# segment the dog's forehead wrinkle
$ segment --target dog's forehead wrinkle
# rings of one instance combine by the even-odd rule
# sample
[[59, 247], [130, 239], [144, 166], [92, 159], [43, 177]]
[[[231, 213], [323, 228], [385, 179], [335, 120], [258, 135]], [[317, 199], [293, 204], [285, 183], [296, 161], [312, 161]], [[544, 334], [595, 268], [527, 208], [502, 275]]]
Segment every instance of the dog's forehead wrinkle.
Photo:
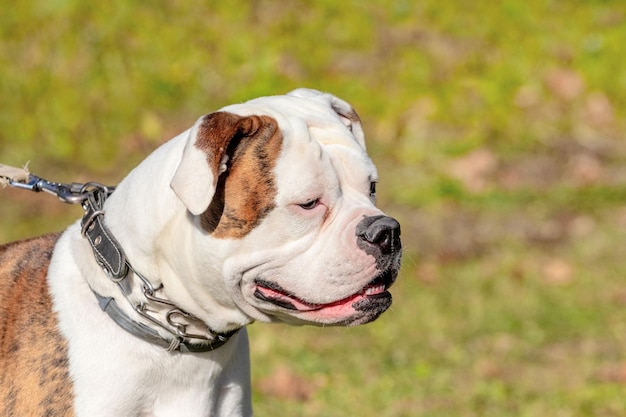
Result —
[[254, 114], [267, 115], [275, 118], [281, 126], [292, 123], [306, 124], [312, 127], [314, 126], [325, 127], [335, 123], [345, 126], [345, 122], [341, 118], [346, 118], [352, 121], [351, 117], [351, 113], [347, 112], [338, 113], [332, 105], [330, 100], [321, 100], [292, 96], [273, 96], [260, 99], [254, 99], [246, 102], [225, 107], [222, 110], [245, 116]]
[[356, 180], [359, 184], [364, 181], [370, 182], [379, 177], [375, 166], [373, 162], [362, 148], [351, 146], [346, 146], [342, 144], [327, 144], [322, 147], [329, 156], [334, 169], [344, 181]]
[[359, 116], [350, 105], [327, 94], [322, 94], [315, 96], [310, 95], [300, 96], [278, 96], [268, 97], [264, 100], [256, 99], [243, 103], [226, 107], [222, 110], [241, 115], [266, 115], [275, 119], [283, 132], [284, 136], [299, 141], [316, 141], [324, 144], [337, 143], [342, 143], [348, 146], [355, 146], [364, 151], [365, 147]]
[[[282, 159], [283, 163], [278, 166], [279, 171], [285, 175], [279, 175], [282, 184], [279, 188], [279, 199], [285, 204], [291, 204], [303, 202], [315, 198], [322, 198], [324, 202], [334, 208], [341, 196], [347, 193], [354, 196], [359, 195], [358, 200], [366, 197], [369, 201], [372, 178], [377, 178], [376, 168], [367, 155], [360, 147], [337, 144], [324, 145], [316, 141], [306, 143], [302, 142], [292, 143]], [[299, 161], [298, 165], [294, 165], [293, 161]]]

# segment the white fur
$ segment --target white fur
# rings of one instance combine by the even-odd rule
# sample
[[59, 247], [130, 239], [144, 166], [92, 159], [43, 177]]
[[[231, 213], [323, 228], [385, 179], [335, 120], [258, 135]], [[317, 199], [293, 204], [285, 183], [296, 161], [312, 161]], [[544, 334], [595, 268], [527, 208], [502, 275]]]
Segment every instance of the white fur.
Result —
[[[194, 139], [197, 133], [197, 125], [193, 128], [188, 131], [188, 135], [182, 157], [183, 162], [178, 165], [175, 173], [171, 181], [172, 188], [191, 213], [195, 215], [201, 214], [208, 206], [214, 194], [217, 180], [214, 176], [207, 162], [207, 154], [196, 147]], [[197, 178], [202, 178], [204, 181], [197, 181]]]
[[[269, 115], [277, 120], [283, 136], [283, 148], [275, 170], [278, 192], [275, 209], [250, 233], [242, 239], [215, 239], [199, 228], [197, 216], [209, 205], [217, 181], [206, 163], [206, 155], [194, 147], [195, 127], [172, 139], [153, 153], [121, 182], [105, 206], [105, 222], [122, 246], [130, 263], [155, 285], [163, 284], [166, 297], [219, 332], [246, 326], [254, 320], [330, 324], [334, 318], [303, 314], [287, 314], [254, 298], [253, 279], [258, 276], [271, 277], [283, 287], [319, 303], [341, 299], [360, 290], [377, 273], [375, 260], [356, 247], [354, 229], [363, 216], [379, 214], [369, 195], [369, 182], [376, 180], [376, 170], [366, 153], [361, 129], [336, 111], [337, 105], [348, 113], [350, 106], [332, 95], [299, 89], [291, 95], [263, 98], [222, 109], [240, 115]], [[251, 416], [248, 340], [245, 329], [218, 350], [200, 354], [171, 353], [128, 334], [100, 310], [90, 288], [105, 296], [114, 297], [129, 316], [146, 324], [94, 261], [90, 248], [76, 223], [63, 234], [55, 249], [48, 277], [62, 333], [69, 342], [70, 371], [74, 384], [76, 417], [133, 416]], [[322, 198], [321, 211], [301, 212], [297, 205], [313, 198]], [[130, 301], [140, 301], [144, 298], [135, 279]]]

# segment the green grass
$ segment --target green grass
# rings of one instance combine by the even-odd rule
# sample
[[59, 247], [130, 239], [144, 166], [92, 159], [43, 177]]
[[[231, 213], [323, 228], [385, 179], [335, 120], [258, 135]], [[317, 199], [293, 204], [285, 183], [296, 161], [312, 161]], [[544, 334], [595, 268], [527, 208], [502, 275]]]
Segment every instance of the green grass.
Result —
[[[405, 258], [392, 309], [373, 324], [357, 328], [300, 328], [259, 324], [251, 326], [255, 410], [257, 416], [620, 416], [626, 412], [626, 266], [622, 255], [626, 232], [626, 72], [621, 71], [626, 33], [626, 7], [620, 1], [407, 1], [304, 1], [160, 2], [116, 1], [93, 3], [72, 0], [38, 1], [20, 1], [0, 14], [0, 163], [19, 165], [30, 160], [31, 171], [54, 180], [117, 182], [155, 147], [191, 124], [200, 115], [231, 103], [306, 86], [330, 91], [354, 104], [364, 121], [370, 151], [381, 172], [379, 204], [402, 222]], [[62, 205], [48, 196], [0, 189], [0, 242], [61, 229], [81, 215], [79, 208]]]

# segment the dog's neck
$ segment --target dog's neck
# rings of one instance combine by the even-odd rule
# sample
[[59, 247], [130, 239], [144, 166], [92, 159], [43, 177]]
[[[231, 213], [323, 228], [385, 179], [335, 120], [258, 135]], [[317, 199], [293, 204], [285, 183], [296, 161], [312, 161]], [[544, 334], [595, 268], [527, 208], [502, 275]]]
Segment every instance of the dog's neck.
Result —
[[[182, 153], [189, 132], [185, 132], [158, 149], [120, 183], [104, 205], [104, 223], [118, 242], [132, 268], [148, 280], [151, 286], [159, 291], [158, 297], [166, 299], [182, 310], [198, 318], [201, 322], [190, 321], [186, 323], [189, 333], [202, 332], [202, 323], [217, 332], [228, 332], [242, 327], [253, 320], [239, 310], [226, 295], [226, 290], [219, 261], [223, 255], [217, 256], [201, 265], [192, 261], [199, 244], [203, 246], [212, 239], [201, 228], [188, 225], [197, 221], [186, 210], [169, 186], [177, 166], [178, 159], [170, 156]], [[167, 322], [166, 314], [173, 307], [145, 299], [145, 283], [131, 271], [125, 284], [127, 295], [123, 295], [121, 286], [113, 283], [105, 274], [91, 274], [89, 283], [93, 290], [103, 296], [114, 298], [120, 309], [131, 318], [147, 325], [163, 335], [167, 333], [134, 311], [133, 306], [143, 303], [163, 321]], [[138, 216], [129, 217], [127, 207], [142, 207]], [[212, 302], [205, 301], [212, 298]]]

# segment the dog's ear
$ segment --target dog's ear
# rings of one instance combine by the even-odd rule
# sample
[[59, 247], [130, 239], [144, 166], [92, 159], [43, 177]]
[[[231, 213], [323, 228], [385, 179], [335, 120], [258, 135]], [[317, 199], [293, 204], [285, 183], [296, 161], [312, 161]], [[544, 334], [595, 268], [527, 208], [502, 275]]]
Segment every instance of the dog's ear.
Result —
[[228, 170], [229, 159], [241, 141], [246, 138], [253, 136], [259, 129], [263, 123], [262, 117], [254, 116], [241, 116], [226, 112], [217, 112], [201, 117], [192, 128], [179, 165], [171, 182], [171, 187], [192, 214], [199, 215], [207, 209], [215, 193], [219, 177]]
[[365, 149], [366, 147], [364, 134], [360, 117], [353, 107], [345, 101], [331, 94], [321, 92], [317, 90], [304, 88], [299, 88], [288, 93], [287, 95], [303, 98], [305, 98], [322, 101], [328, 104], [338, 115], [343, 123], [352, 133], [357, 142]]

